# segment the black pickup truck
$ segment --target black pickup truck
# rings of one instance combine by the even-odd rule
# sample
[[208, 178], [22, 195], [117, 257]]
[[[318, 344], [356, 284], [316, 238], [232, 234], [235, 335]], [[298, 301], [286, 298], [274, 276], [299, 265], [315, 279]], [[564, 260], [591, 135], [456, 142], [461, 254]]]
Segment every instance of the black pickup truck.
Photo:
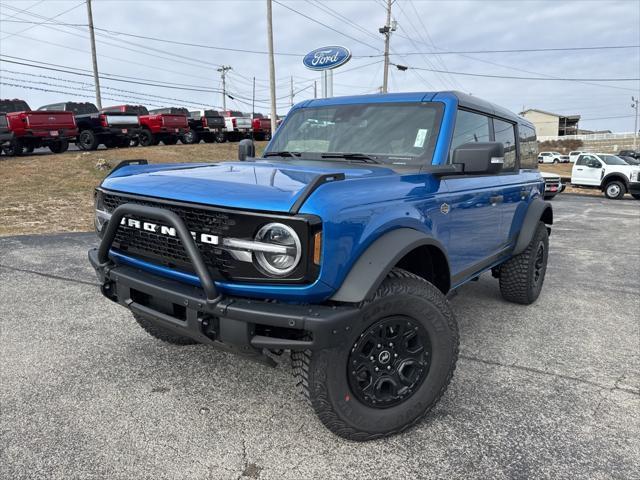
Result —
[[217, 110], [197, 110], [188, 112], [188, 119], [190, 130], [182, 136], [181, 141], [187, 144], [197, 144], [202, 140], [206, 143], [213, 143], [215, 142], [222, 143], [227, 140], [224, 134], [225, 124], [225, 119]]
[[42, 106], [37, 110], [44, 110], [69, 111], [74, 113], [79, 132], [75, 143], [81, 150], [96, 150], [100, 144], [104, 144], [107, 148], [117, 147], [122, 148], [128, 147], [140, 128], [138, 115], [121, 112], [100, 112], [95, 105], [89, 102], [66, 102]]

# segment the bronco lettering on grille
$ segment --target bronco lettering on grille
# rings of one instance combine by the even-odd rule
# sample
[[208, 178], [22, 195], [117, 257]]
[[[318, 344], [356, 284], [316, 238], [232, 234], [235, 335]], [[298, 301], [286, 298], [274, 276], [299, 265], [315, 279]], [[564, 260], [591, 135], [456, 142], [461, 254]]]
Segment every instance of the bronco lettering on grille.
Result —
[[[127, 227], [150, 232], [171, 237], [177, 237], [177, 233], [175, 228], [157, 224], [150, 222], [138, 220], [130, 218], [123, 218], [120, 224]], [[203, 233], [199, 233], [191, 231], [191, 234], [194, 240], [204, 244], [213, 245], [219, 245], [219, 236]]]

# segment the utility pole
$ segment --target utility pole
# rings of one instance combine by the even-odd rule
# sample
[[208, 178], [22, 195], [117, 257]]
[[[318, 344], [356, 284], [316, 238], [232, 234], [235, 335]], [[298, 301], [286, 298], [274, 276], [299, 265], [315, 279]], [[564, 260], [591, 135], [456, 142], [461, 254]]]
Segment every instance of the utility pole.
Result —
[[293, 107], [294, 101], [294, 91], [293, 82], [293, 78], [291, 75], [290, 80], [290, 106]]
[[254, 119], [255, 115], [255, 76], [253, 77], [252, 96], [252, 120]]
[[93, 71], [95, 88], [96, 102], [98, 109], [102, 109], [101, 101], [101, 97], [97, 59], [94, 29], [92, 11], [91, 0], [86, 0], [88, 19], [90, 38], [92, 57]]
[[226, 72], [233, 69], [232, 68], [231, 66], [227, 66], [223, 65], [221, 67], [217, 69], [218, 73], [219, 71], [221, 75], [222, 85], [222, 97], [223, 111], [226, 111]]
[[632, 103], [631, 107], [635, 110], [634, 133], [634, 151], [637, 152], [638, 142], [638, 123], [639, 103], [640, 99], [638, 99], [632, 96]]
[[387, 14], [385, 26], [379, 28], [379, 32], [385, 36], [384, 61], [383, 82], [382, 89], [382, 93], [387, 93], [388, 89], [388, 81], [389, 59], [389, 51], [390, 37], [392, 32], [396, 30], [396, 22], [391, 20], [391, 7], [394, 0], [387, 0]]
[[275, 76], [275, 65], [274, 58], [273, 39], [272, 16], [272, 0], [267, 0], [267, 23], [268, 37], [269, 67], [270, 89], [271, 117], [271, 134], [274, 135], [276, 131], [277, 125], [276, 95]]

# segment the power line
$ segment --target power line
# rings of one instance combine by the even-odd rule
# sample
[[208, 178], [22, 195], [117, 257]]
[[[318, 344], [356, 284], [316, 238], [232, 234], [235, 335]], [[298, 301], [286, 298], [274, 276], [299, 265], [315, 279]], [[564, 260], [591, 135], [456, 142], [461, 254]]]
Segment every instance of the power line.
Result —
[[[589, 51], [600, 50], [633, 49], [640, 48], [640, 45], [606, 45], [602, 46], [533, 48], [515, 49], [475, 50], [451, 50], [425, 51], [403, 52], [398, 53], [406, 56], [421, 55], [450, 55], [473, 54], [518, 53], [531, 53], [569, 51]], [[114, 35], [119, 35], [185, 46], [253, 54], [268, 54], [268, 51], [243, 49], [185, 42], [135, 34], [104, 28], [94, 28], [110, 34], [112, 39]], [[85, 23], [40, 22], [21, 20], [14, 20], [0, 19], [0, 22], [32, 24], [36, 26], [44, 26], [53, 25], [75, 27], [88, 27]], [[325, 24], [303, 14], [275, 0], [274, 2], [319, 24], [369, 47], [377, 50], [377, 48], [345, 34]], [[274, 55], [287, 56], [303, 56], [305, 53], [283, 52], [274, 52]], [[353, 55], [354, 58], [367, 58], [382, 57], [383, 54], [372, 54], [368, 55]], [[408, 40], [412, 40], [410, 36], [397, 34], [397, 36]], [[344, 18], [347, 23], [357, 27], [356, 23]], [[423, 44], [434, 46], [428, 42], [422, 41]], [[77, 8], [85, 3], [83, 2], [72, 8]], [[12, 9], [17, 11], [26, 12], [26, 10]], [[62, 14], [49, 18], [50, 20]], [[369, 33], [365, 29], [362, 33]], [[7, 9], [11, 7], [4, 5]], [[324, 5], [325, 8], [330, 8]]]
[[[85, 98], [93, 98], [93, 95], [87, 94], [78, 93], [78, 91], [66, 91], [50, 89], [38, 87], [31, 86], [23, 84], [17, 84], [9, 82], [6, 82], [0, 79], [0, 85], [10, 86], [18, 88], [22, 88], [32, 90], [41, 91], [49, 93], [61, 93], [67, 95], [80, 97]], [[103, 98], [117, 102], [121, 102], [121, 98], [107, 97], [106, 96]], [[148, 103], [149, 106], [162, 107], [163, 105]]]
[[[523, 80], [550, 81], [588, 81], [607, 82], [630, 81], [640, 81], [640, 78], [572, 78], [550, 77], [529, 77], [515, 76], [497, 75], [450, 71], [446, 72], [442, 70], [417, 67], [399, 65], [399, 67], [424, 71], [429, 71], [441, 73], [449, 73], [453, 75], [458, 75], [478, 77], [506, 79]], [[392, 64], [397, 67], [397, 64]]]
[[[9, 80], [30, 81], [35, 83], [39, 83], [32, 77], [40, 78], [74, 84], [77, 85], [93, 87], [92, 83], [47, 75], [42, 75], [3, 69], [0, 75], [1, 77]], [[101, 88], [117, 92], [132, 94], [152, 98], [158, 100], [173, 101], [184, 104], [190, 104], [200, 106], [209, 106], [213, 108], [219, 108], [219, 105], [210, 105], [200, 102], [172, 97], [168, 97], [145, 93], [104, 86]], [[29, 80], [9, 77], [4, 74], [7, 73], [14, 74], [16, 75], [29, 76]]]
[[[5, 22], [18, 23], [35, 23], [35, 24], [19, 31], [18, 32], [10, 33], [1, 38], [0, 37], [0, 41], [11, 37], [37, 27], [43, 23], [30, 22], [26, 22], [21, 20], [13, 20], [15, 21], [3, 19], [1, 21]], [[85, 1], [83, 1], [78, 4], [56, 15], [51, 18], [56, 18], [61, 16], [74, 10], [84, 5]], [[23, 11], [26, 11], [38, 4], [43, 2], [41, 1], [34, 5]]]
[[[138, 46], [144, 49], [140, 50], [121, 45], [115, 44], [102, 40], [101, 43], [107, 45], [145, 55], [170, 61], [200, 68], [205, 68], [209, 66], [218, 68], [221, 65], [203, 61], [200, 59], [196, 59], [154, 48], [147, 45], [143, 45], [126, 41], [121, 39], [116, 38], [112, 35], [100, 33], [99, 37], [105, 37], [118, 42], [124, 42], [128, 45]], [[47, 17], [4, 4], [1, 5], [5, 8], [8, 8], [14, 11], [28, 14], [40, 19], [49, 20], [53, 20], [53, 17]], [[85, 36], [69, 31], [56, 28], [42, 23], [43, 27], [63, 33], [80, 37], [85, 39]], [[84, 31], [82, 27], [74, 26], [70, 26], [76, 30]], [[62, 22], [55, 22], [56, 24], [64, 26]], [[161, 53], [160, 55], [149, 52], [151, 51]], [[169, 55], [170, 58], [161, 55]], [[95, 30], [103, 30], [101, 29], [95, 28]], [[184, 60], [190, 60], [186, 63]]]
[[378, 48], [371, 45], [359, 39], [334, 28], [307, 15], [286, 5], [278, 0], [273, 0], [273, 2], [313, 22], [323, 26], [328, 29], [350, 39], [356, 42], [366, 46], [374, 50], [379, 50]]

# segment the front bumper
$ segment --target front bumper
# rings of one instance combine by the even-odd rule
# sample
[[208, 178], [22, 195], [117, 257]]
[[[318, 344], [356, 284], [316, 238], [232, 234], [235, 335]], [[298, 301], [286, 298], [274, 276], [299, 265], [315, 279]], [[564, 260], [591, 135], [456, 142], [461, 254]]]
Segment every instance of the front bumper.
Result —
[[[224, 296], [219, 293], [211, 274], [182, 219], [173, 212], [159, 208], [134, 204], [124, 204], [114, 210], [109, 221], [103, 229], [103, 237], [99, 248], [89, 250], [89, 261], [96, 271], [104, 295], [162, 327], [204, 343], [219, 343], [238, 348], [247, 353], [260, 352], [264, 349], [272, 350], [293, 349], [297, 350], [330, 348], [342, 344], [349, 333], [360, 321], [361, 313], [357, 308], [344, 306], [291, 304]], [[127, 215], [138, 215], [158, 220], [175, 228], [178, 238], [200, 281], [200, 288], [152, 274], [132, 266], [116, 264], [109, 255], [110, 249], [121, 221]]]
[[220, 297], [210, 301], [202, 289], [158, 276], [130, 266], [111, 263], [105, 264], [99, 263], [97, 248], [89, 251], [89, 261], [94, 268], [101, 284], [102, 293], [108, 298], [126, 307], [136, 314], [141, 315], [159, 326], [206, 344], [224, 344], [248, 353], [256, 353], [264, 349], [272, 350], [293, 349], [297, 350], [330, 348], [341, 344], [345, 337], [356, 325], [360, 318], [360, 312], [357, 308], [339, 306], [287, 304], [233, 297]]

